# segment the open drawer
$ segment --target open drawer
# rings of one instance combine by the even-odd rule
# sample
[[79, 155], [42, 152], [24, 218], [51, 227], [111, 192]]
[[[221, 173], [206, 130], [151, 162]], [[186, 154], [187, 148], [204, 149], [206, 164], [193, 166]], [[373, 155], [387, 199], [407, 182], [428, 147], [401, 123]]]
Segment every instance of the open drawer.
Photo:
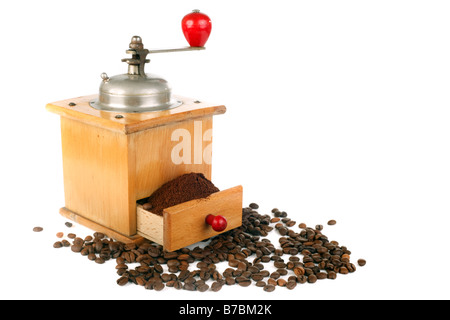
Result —
[[[186, 202], [164, 209], [162, 216], [143, 209], [142, 205], [137, 204], [137, 233], [145, 238], [160, 244], [168, 251], [173, 251], [193, 244], [238, 227], [242, 225], [242, 203], [243, 191], [242, 186], [238, 186], [218, 192], [212, 194], [206, 198], [193, 200]], [[205, 219], [208, 214], [221, 215], [227, 219], [227, 226], [225, 230], [218, 232], [213, 230], [210, 225], [206, 224]]]

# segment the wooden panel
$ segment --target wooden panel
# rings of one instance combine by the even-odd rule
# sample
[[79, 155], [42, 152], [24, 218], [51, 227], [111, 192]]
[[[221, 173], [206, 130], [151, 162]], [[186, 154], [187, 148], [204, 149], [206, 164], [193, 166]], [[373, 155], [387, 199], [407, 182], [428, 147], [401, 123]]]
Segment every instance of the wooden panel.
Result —
[[[132, 134], [134, 140], [136, 156], [136, 188], [135, 186], [136, 198], [134, 201], [142, 199], [149, 196], [165, 183], [178, 177], [183, 174], [193, 172], [202, 173], [211, 181], [211, 164], [206, 162], [203, 156], [203, 151], [213, 141], [202, 141], [206, 131], [212, 129], [213, 116], [192, 120], [188, 120], [154, 128]], [[172, 142], [172, 133], [176, 130], [183, 130], [191, 139], [187, 142], [190, 146], [190, 161], [187, 163], [174, 164], [171, 154], [174, 147], [183, 142], [183, 137]]]
[[145, 238], [155, 242], [162, 245], [164, 240], [163, 239], [163, 217], [155, 214], [143, 209], [142, 205], [138, 205], [136, 210], [137, 214], [137, 233]]
[[81, 122], [67, 118], [61, 116], [61, 126], [65, 199], [65, 207], [74, 212], [88, 219], [125, 235], [132, 235], [136, 233], [136, 204], [134, 196], [134, 176], [129, 174], [135, 172], [134, 143], [129, 136], [97, 127], [93, 127]]
[[[200, 102], [195, 99], [178, 96], [174, 96], [174, 98], [183, 102], [181, 106], [169, 110], [140, 113], [129, 113], [102, 111], [92, 108], [89, 104], [90, 101], [97, 99], [97, 95], [90, 95], [60, 101], [47, 104], [46, 109], [51, 112], [95, 126], [126, 134], [132, 133], [163, 125], [180, 121], [226, 113], [226, 107], [222, 105], [218, 105], [206, 102]], [[120, 114], [123, 118], [114, 118]], [[68, 105], [73, 102], [75, 105]]]
[[[215, 193], [204, 199], [193, 200], [168, 208], [163, 211], [164, 223], [164, 248], [169, 251], [173, 251], [235, 228], [242, 225], [242, 185]], [[227, 228], [221, 232], [214, 231], [210, 226], [205, 223], [205, 218], [208, 214], [223, 215], [227, 220]]]

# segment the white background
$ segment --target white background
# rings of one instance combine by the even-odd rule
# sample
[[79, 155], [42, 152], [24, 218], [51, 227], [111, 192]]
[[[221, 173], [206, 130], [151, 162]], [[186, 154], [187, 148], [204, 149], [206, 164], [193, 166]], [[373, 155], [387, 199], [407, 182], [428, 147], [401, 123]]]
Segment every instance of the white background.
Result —
[[[1, 129], [0, 276], [0, 299], [337, 299], [448, 299], [450, 281], [445, 269], [450, 265], [447, 234], [450, 221], [450, 3], [446, 1], [233, 1], [40, 1], [3, 1], [0, 6], [1, 102]], [[114, 262], [98, 265], [66, 249], [52, 249], [56, 231], [69, 232], [57, 210], [64, 205], [59, 118], [45, 110], [46, 103], [97, 93], [101, 72], [114, 75], [126, 72], [126, 65], [121, 62], [131, 37], [136, 34], [142, 37], [147, 48], [186, 46], [180, 27], [181, 17], [197, 8], [211, 16], [213, 27], [206, 51], [153, 55], [146, 71], [162, 75], [171, 83], [174, 93], [226, 105], [227, 113], [214, 118], [213, 181], [221, 189], [243, 184], [245, 204], [260, 203], [260, 213], [269, 213], [274, 206], [286, 211], [292, 219], [310, 225], [325, 224], [324, 234], [352, 250], [352, 262], [364, 257], [368, 264], [352, 274], [301, 286], [292, 291], [280, 287], [270, 294], [257, 287], [226, 286], [219, 292], [190, 292], [168, 288], [158, 293], [135, 285], [117, 286]], [[77, 224], [71, 231], [81, 236], [93, 233]], [[337, 226], [326, 226], [328, 219], [337, 219]], [[38, 225], [45, 228], [40, 234], [31, 231]]]

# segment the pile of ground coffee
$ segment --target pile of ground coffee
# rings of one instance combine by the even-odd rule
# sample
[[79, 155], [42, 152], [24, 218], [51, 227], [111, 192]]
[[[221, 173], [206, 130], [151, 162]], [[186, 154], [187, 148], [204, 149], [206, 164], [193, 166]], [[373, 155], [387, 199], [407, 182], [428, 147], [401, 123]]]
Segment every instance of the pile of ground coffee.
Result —
[[185, 202], [196, 199], [206, 198], [213, 193], [220, 191], [216, 186], [201, 173], [188, 173], [166, 183], [153, 193], [150, 197], [143, 200], [142, 203], [154, 214], [162, 215], [163, 209]]

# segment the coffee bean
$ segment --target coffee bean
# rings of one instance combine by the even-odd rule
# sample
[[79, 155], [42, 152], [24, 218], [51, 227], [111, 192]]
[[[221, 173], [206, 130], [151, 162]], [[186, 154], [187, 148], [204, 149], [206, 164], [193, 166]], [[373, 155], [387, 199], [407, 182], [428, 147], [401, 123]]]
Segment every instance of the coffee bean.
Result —
[[161, 274], [161, 278], [164, 283], [168, 282], [173, 280], [171, 276], [171, 274], [166, 273], [162, 273], [164, 274]]
[[146, 286], [144, 285], [148, 282], [143, 278], [145, 277], [139, 276], [135, 278], [136, 282], [136, 284], [142, 286]]
[[290, 220], [292, 221], [288, 221], [286, 224], [287, 227], [292, 227], [296, 225], [296, 221]]
[[286, 288], [290, 290], [294, 289], [297, 285], [297, 282], [294, 280], [289, 280], [288, 282], [287, 280], [286, 287]]
[[259, 207], [259, 205], [255, 203], [250, 203], [249, 207], [253, 209], [258, 209]]
[[39, 232], [43, 231], [43, 227], [37, 226], [33, 228], [34, 233], [35, 232]]
[[366, 260], [364, 259], [358, 259], [357, 264], [358, 262], [359, 267], [360, 265], [361, 267], [366, 265]]
[[336, 279], [337, 277], [337, 276], [336, 272], [332, 271], [328, 271], [327, 277], [329, 278], [327, 279]]
[[154, 282], [153, 288], [154, 290], [159, 291], [163, 290], [165, 286], [163, 282], [159, 282], [159, 281], [155, 283]]
[[94, 235], [94, 238], [101, 239], [103, 239], [105, 236], [106, 235], [100, 232], [96, 232], [92, 235]]
[[191, 256], [188, 254], [181, 254], [177, 256], [177, 260], [184, 261], [185, 261], [189, 260]]
[[287, 230], [289, 229], [283, 226], [278, 227], [277, 229], [279, 233], [279, 234], [283, 236], [287, 234], [289, 230]]
[[196, 286], [192, 283], [185, 283], [183, 287], [183, 289], [190, 291], [194, 291], [196, 290]]
[[74, 225], [70, 222], [65, 222], [65, 226], [69, 228], [73, 226]]
[[237, 267], [237, 266], [239, 262], [239, 261], [233, 258], [234, 259], [232, 259], [228, 261], [228, 265], [231, 267]]
[[286, 286], [287, 283], [288, 282], [284, 279], [281, 278], [277, 280], [277, 285], [282, 287]]
[[250, 280], [249, 279], [243, 276], [239, 276], [235, 278], [235, 281], [238, 283], [242, 282], [246, 282]]
[[80, 244], [75, 244], [71, 246], [71, 250], [74, 252], [80, 252], [82, 248], [82, 245]]
[[341, 257], [341, 261], [345, 262], [349, 262], [350, 258], [351, 257], [347, 254], [343, 254]]
[[161, 265], [157, 264], [155, 265], [154, 266], [154, 271], [158, 273], [162, 273], [163, 271], [163, 267]]
[[279, 272], [275, 271], [276, 272], [272, 272], [270, 275], [271, 278], [273, 279], [277, 279], [281, 276]]
[[216, 281], [212, 283], [211, 287], [211, 291], [212, 291], [216, 292], [221, 290], [222, 288], [222, 284]]
[[281, 276], [286, 275], [288, 274], [288, 270], [284, 268], [279, 268], [275, 271], [281, 275]]
[[166, 262], [166, 263], [168, 267], [178, 267], [180, 265], [180, 261], [176, 259], [171, 259]]
[[147, 281], [144, 286], [145, 289], [149, 290], [153, 290], [153, 282], [149, 281]]
[[197, 287], [197, 291], [204, 292], [208, 290], [209, 289], [209, 285], [205, 283], [206, 284], [202, 284], [198, 286]]
[[343, 266], [339, 268], [339, 273], [343, 274], [347, 274], [349, 273], [348, 269], [344, 266]]
[[84, 240], [83, 239], [79, 237], [75, 237], [74, 239], [73, 237], [73, 244], [75, 245], [79, 245], [83, 246], [84, 242]]
[[231, 277], [233, 276], [229, 276], [225, 278], [225, 283], [228, 285], [234, 285], [236, 282], [235, 278]]
[[301, 284], [303, 284], [307, 282], [307, 276], [305, 275], [299, 275], [301, 276], [297, 276], [297, 282]]
[[150, 271], [150, 267], [148, 266], [142, 265], [135, 268], [135, 269], [138, 273], [143, 274], [144, 274]]
[[329, 220], [327, 224], [330, 225], [336, 225], [336, 220]]
[[62, 243], [64, 247], [69, 247], [70, 246], [70, 242], [65, 239], [64, 239], [60, 242]]
[[260, 274], [264, 277], [268, 277], [270, 276], [270, 272], [267, 270], [262, 270], [258, 273]]
[[347, 263], [346, 266], [349, 272], [352, 273], [356, 271], [356, 266], [352, 263]]
[[178, 276], [178, 278], [180, 281], [184, 281], [189, 277], [190, 273], [188, 270], [182, 270]]
[[246, 263], [245, 263], [241, 261], [239, 263], [238, 261], [237, 268], [237, 269], [241, 271], [245, 271], [247, 268], [247, 267]]
[[253, 274], [257, 273], [261, 270], [256, 266], [248, 266], [248, 268], [247, 268], [249, 272], [251, 272]]
[[273, 292], [275, 289], [275, 285], [269, 284], [268, 284], [264, 286], [263, 289], [264, 291], [269, 292]]
[[235, 259], [242, 261], [245, 261], [247, 257], [244, 253], [240, 252], [239, 252], [235, 254]]
[[285, 268], [286, 266], [286, 264], [284, 262], [280, 261], [276, 261], [275, 263], [274, 261], [274, 266], [277, 268]]
[[251, 275], [251, 279], [255, 281], [259, 281], [263, 279], [265, 277], [260, 273], [256, 273]]
[[63, 246], [62, 242], [58, 241], [54, 243], [53, 246], [55, 248], [59, 248], [63, 247]]
[[312, 274], [310, 275], [308, 275], [307, 279], [308, 283], [314, 283], [318, 280], [317, 279], [316, 275]]
[[125, 276], [120, 277], [117, 281], [117, 283], [119, 286], [123, 286], [127, 284], [129, 280], [129, 278]]
[[106, 260], [100, 257], [97, 257], [94, 261], [98, 264], [103, 264], [105, 261]]
[[178, 290], [183, 288], [183, 285], [181, 281], [178, 280], [174, 282], [173, 288], [177, 289]]

